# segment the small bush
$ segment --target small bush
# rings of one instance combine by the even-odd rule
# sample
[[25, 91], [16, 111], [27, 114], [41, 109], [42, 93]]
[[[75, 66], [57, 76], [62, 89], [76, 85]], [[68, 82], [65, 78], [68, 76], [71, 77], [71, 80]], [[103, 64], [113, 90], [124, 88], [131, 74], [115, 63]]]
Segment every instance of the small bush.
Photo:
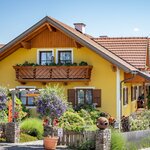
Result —
[[37, 118], [27, 118], [29, 119], [25, 119], [21, 124], [21, 132], [24, 133], [28, 134], [29, 135], [37, 137], [38, 139], [42, 139], [43, 131], [43, 125], [42, 120], [41, 120]]
[[76, 149], [79, 150], [95, 150], [95, 141], [92, 141], [88, 140], [79, 145], [80, 146]]
[[111, 143], [111, 150], [124, 150], [125, 148], [126, 141], [125, 140], [121, 134], [122, 133], [120, 133], [116, 131], [113, 131], [112, 129]]
[[85, 123], [84, 119], [77, 114], [76, 112], [72, 112], [66, 111], [60, 119], [59, 122], [59, 126], [65, 129], [65, 130], [74, 131], [83, 131], [83, 128], [84, 130], [86, 124]]
[[30, 135], [21, 133], [20, 136], [20, 141], [21, 143], [24, 142], [36, 141], [37, 139], [37, 138]]

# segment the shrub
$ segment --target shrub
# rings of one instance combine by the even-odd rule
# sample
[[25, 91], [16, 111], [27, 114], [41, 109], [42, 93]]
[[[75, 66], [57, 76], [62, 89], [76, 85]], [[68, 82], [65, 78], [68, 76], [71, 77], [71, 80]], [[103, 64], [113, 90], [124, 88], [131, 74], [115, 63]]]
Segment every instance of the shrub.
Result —
[[112, 129], [111, 142], [111, 150], [123, 150], [125, 147], [126, 142], [122, 135], [120, 135], [122, 134], [116, 131], [113, 131]]
[[101, 113], [101, 111], [99, 110], [95, 110], [97, 109], [94, 110], [90, 112], [91, 119], [92, 119], [94, 124], [96, 124], [97, 119], [100, 117]]
[[21, 124], [21, 132], [24, 133], [29, 134], [29, 135], [37, 137], [39, 139], [41, 139], [43, 134], [43, 124], [42, 120], [41, 120], [37, 118], [27, 118], [29, 119], [25, 119]]
[[79, 145], [80, 146], [76, 149], [81, 150], [95, 150], [95, 141], [94, 140], [92, 141], [88, 140]]
[[144, 111], [139, 114], [135, 116], [134, 115], [134, 119], [131, 115], [130, 120], [130, 129], [131, 131], [140, 130], [145, 130], [149, 128], [150, 124], [150, 111], [148, 110], [146, 110]]
[[1, 110], [0, 112], [0, 116], [1, 120], [0, 118], [0, 123], [7, 123], [8, 121], [8, 117], [5, 110]]
[[20, 136], [20, 142], [24, 142], [35, 141], [37, 140], [37, 138], [27, 134], [21, 133]]
[[87, 126], [92, 125], [93, 125], [93, 120], [92, 120], [90, 115], [89, 112], [84, 109], [81, 109], [78, 113], [85, 121], [85, 122]]
[[60, 119], [59, 122], [59, 126], [65, 129], [65, 130], [74, 131], [83, 131], [83, 128], [84, 130], [86, 124], [85, 123], [84, 119], [77, 114], [76, 112], [72, 112], [66, 111]]

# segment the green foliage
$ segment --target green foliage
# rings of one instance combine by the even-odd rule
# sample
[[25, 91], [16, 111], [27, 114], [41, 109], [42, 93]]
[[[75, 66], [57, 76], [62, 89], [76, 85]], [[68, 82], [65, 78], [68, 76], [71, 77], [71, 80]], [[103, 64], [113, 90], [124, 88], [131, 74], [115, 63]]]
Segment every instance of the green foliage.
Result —
[[81, 109], [78, 113], [80, 116], [81, 117], [85, 120], [86, 126], [94, 125], [93, 124], [93, 120], [92, 120], [90, 115], [89, 112], [84, 109]]
[[43, 124], [42, 120], [41, 120], [37, 118], [27, 118], [29, 119], [25, 119], [21, 124], [21, 129], [22, 133], [25, 133], [30, 135], [33, 136], [38, 137], [36, 138], [41, 139], [43, 134]]
[[27, 134], [21, 133], [20, 136], [20, 142], [22, 143], [23, 142], [27, 142], [39, 140], [35, 137]]
[[131, 142], [127, 142], [126, 145], [126, 149], [124, 150], [138, 150], [139, 149], [146, 148], [150, 147], [150, 137], [145, 137], [147, 138], [143, 138], [139, 141]]
[[79, 150], [95, 150], [95, 141], [94, 140], [92, 141], [88, 140], [79, 145], [80, 146], [76, 149]]
[[22, 101], [20, 99], [16, 98], [15, 104], [16, 102], [15, 111], [15, 116], [17, 121], [20, 122], [21, 122], [21, 121], [27, 114], [27, 113], [23, 111], [22, 105]]
[[149, 129], [150, 125], [150, 110], [146, 110], [137, 115], [134, 119], [131, 117], [130, 118], [130, 129], [131, 131], [140, 130], [144, 130]]
[[1, 110], [0, 113], [0, 123], [7, 123], [8, 122], [8, 118], [7, 114], [5, 110]]
[[125, 140], [121, 134], [122, 133], [120, 133], [116, 131], [113, 131], [112, 129], [111, 142], [111, 150], [124, 150], [125, 148], [126, 141]]
[[93, 123], [96, 124], [97, 119], [100, 117], [101, 113], [101, 111], [99, 110], [95, 110], [97, 109], [94, 110], [90, 112], [89, 111], [92, 121], [93, 119]]
[[65, 129], [65, 130], [74, 131], [79, 131], [79, 132], [84, 130], [86, 124], [83, 118], [78, 115], [78, 113], [74, 112], [66, 111], [60, 119], [59, 122], [59, 126]]
[[79, 64], [79, 66], [87, 66], [89, 64], [87, 62], [83, 61], [82, 60]]
[[64, 94], [65, 92], [63, 87], [61, 86], [58, 85], [60, 84], [53, 84], [55, 85], [48, 84], [50, 85], [45, 85], [47, 86], [40, 91], [40, 96], [44, 97], [45, 95], [49, 94], [53, 94], [53, 93], [59, 97], [60, 97], [62, 101], [67, 102], [67, 100]]
[[147, 102], [148, 109], [150, 109], [150, 91], [147, 97], [148, 101]]

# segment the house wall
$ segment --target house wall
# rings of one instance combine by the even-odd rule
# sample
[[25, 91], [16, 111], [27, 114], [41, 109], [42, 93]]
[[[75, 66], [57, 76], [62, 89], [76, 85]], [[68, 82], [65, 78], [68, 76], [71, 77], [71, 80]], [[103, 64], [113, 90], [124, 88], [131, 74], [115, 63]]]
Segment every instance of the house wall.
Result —
[[[117, 72], [112, 69], [112, 64], [102, 58], [94, 52], [84, 47], [80, 48], [80, 49], [72, 47], [68, 47], [73, 49], [74, 58], [74, 62], [80, 63], [78, 62], [84, 61], [88, 62], [88, 64], [93, 66], [93, 68], [91, 76], [91, 80], [89, 83], [81, 82], [70, 82], [66, 85], [60, 82], [60, 84], [64, 86], [66, 97], [67, 95], [67, 89], [69, 89], [77, 87], [93, 87], [96, 89], [101, 89], [102, 91], [102, 106], [100, 110], [107, 112], [113, 116], [116, 117], [116, 73]], [[21, 86], [21, 83], [15, 81], [15, 71], [12, 66], [23, 63], [26, 61], [36, 63], [37, 61], [37, 48], [33, 48], [28, 50], [23, 48], [21, 48], [16, 51], [4, 59], [0, 62], [0, 81], [1, 85], [6, 86], [9, 88], [14, 88], [17, 86]], [[42, 83], [38, 82], [28, 82], [27, 81], [26, 86], [35, 86], [38, 88], [40, 88], [44, 86]], [[54, 56], [56, 56], [56, 49], [58, 48], [54, 48]], [[53, 47], [49, 48], [53, 50]]]

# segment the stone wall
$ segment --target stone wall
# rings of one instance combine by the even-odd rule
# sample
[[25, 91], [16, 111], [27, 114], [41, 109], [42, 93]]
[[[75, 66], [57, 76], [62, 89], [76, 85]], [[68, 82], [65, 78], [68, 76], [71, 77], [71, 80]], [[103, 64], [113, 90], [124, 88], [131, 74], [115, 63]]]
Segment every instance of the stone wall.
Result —
[[11, 123], [7, 123], [6, 126], [6, 132], [5, 130], [6, 137], [6, 141], [9, 142], [14, 143], [18, 143], [20, 138], [20, 129], [19, 124], [12, 122]]
[[1, 123], [0, 126], [0, 138], [5, 138], [5, 136], [6, 124], [5, 123]]
[[96, 133], [96, 150], [110, 150], [111, 146], [111, 130], [110, 129], [107, 129], [103, 130], [98, 130]]

